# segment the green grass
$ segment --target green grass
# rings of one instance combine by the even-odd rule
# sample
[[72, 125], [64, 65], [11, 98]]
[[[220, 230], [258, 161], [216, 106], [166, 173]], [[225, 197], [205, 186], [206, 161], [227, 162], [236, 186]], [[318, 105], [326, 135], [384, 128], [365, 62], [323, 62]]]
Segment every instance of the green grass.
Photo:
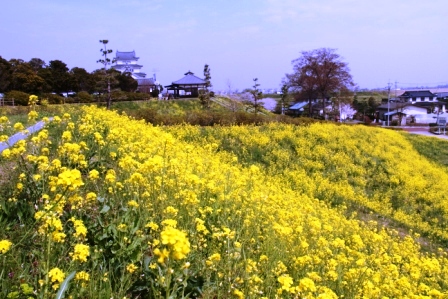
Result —
[[447, 140], [431, 137], [425, 136], [421, 136], [416, 134], [412, 134], [404, 133], [404, 135], [412, 144], [417, 151], [417, 152], [431, 161], [444, 167], [448, 167], [448, 144]]

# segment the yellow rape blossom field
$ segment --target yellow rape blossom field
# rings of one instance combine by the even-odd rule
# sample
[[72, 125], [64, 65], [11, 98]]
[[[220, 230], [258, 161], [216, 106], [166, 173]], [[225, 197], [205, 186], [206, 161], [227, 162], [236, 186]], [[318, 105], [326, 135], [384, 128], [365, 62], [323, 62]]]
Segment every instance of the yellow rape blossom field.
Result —
[[444, 183], [448, 181], [447, 167], [429, 159], [416, 150], [405, 134], [388, 130], [361, 126], [340, 126], [332, 124], [316, 124], [305, 126], [274, 124], [254, 126], [201, 127], [189, 126], [155, 127], [119, 114], [94, 107], [86, 107], [56, 115], [40, 132], [2, 152], [1, 159], [0, 238], [0, 298], [313, 298], [448, 298], [447, 220], [448, 202]]

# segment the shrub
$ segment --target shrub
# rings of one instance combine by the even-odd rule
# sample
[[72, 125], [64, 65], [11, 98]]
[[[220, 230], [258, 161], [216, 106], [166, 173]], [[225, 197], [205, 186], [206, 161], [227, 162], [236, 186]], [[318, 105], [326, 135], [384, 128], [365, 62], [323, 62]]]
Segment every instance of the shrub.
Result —
[[79, 92], [78, 92], [75, 98], [75, 100], [81, 103], [90, 103], [94, 102], [94, 97], [87, 92], [83, 91]]
[[66, 99], [63, 97], [59, 95], [51, 93], [46, 93], [41, 96], [41, 99], [45, 99], [49, 101], [47, 102], [50, 104], [61, 104], [65, 103]]
[[27, 106], [28, 104], [29, 96], [31, 96], [27, 93], [19, 91], [13, 90], [14, 91], [7, 92], [5, 95], [5, 100], [10, 101], [14, 100], [14, 105], [16, 105]]
[[149, 94], [145, 93], [128, 92], [127, 94], [126, 92], [127, 100], [130, 101], [140, 101], [149, 100], [151, 96]]

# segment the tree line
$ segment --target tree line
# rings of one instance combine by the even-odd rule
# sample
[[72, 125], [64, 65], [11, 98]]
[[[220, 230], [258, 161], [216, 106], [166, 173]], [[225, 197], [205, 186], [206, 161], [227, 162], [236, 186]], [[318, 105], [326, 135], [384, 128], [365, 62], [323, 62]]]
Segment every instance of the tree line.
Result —
[[51, 95], [67, 96], [68, 92], [79, 93], [83, 93], [84, 95], [101, 94], [105, 93], [107, 89], [107, 79], [110, 80], [110, 85], [113, 90], [120, 90], [126, 92], [133, 92], [137, 90], [138, 82], [132, 77], [130, 73], [122, 73], [112, 68], [106, 70], [107, 75], [106, 77], [104, 69], [98, 69], [92, 72], [88, 72], [84, 68], [76, 67], [69, 69], [64, 61], [56, 60], [52, 60], [47, 63], [39, 58], [33, 58], [28, 62], [21, 59], [13, 59], [7, 60], [0, 56], [0, 93], [4, 93], [6, 97], [20, 97], [20, 93], [33, 94], [40, 96], [46, 96], [50, 101], [60, 101], [59, 97], [52, 97]]

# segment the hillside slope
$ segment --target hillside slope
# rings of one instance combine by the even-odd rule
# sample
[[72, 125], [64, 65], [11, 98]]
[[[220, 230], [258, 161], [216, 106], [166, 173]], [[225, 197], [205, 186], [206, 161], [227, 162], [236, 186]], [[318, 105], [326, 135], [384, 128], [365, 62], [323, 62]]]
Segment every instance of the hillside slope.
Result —
[[73, 298], [179, 298], [188, 293], [201, 298], [369, 298], [426, 296], [439, 299], [448, 294], [448, 261], [443, 249], [430, 253], [422, 251], [413, 233], [403, 237], [396, 231], [374, 221], [364, 222], [346, 216], [348, 208], [365, 207], [414, 227], [432, 237], [444, 240], [441, 221], [431, 221], [432, 206], [444, 211], [443, 186], [432, 178], [445, 178], [445, 170], [419, 155], [402, 135], [395, 132], [378, 129], [329, 125], [313, 125], [306, 127], [281, 125], [218, 127], [208, 128], [187, 126], [169, 127], [154, 127], [112, 112], [90, 107], [57, 118], [43, 131], [26, 143], [19, 144], [2, 156], [1, 165], [16, 164], [7, 182], [2, 183], [0, 220], [5, 229], [0, 232], [0, 277], [2, 298], [19, 289], [24, 282], [41, 297], [49, 297], [57, 291], [64, 278], [76, 270], [67, 292]]

